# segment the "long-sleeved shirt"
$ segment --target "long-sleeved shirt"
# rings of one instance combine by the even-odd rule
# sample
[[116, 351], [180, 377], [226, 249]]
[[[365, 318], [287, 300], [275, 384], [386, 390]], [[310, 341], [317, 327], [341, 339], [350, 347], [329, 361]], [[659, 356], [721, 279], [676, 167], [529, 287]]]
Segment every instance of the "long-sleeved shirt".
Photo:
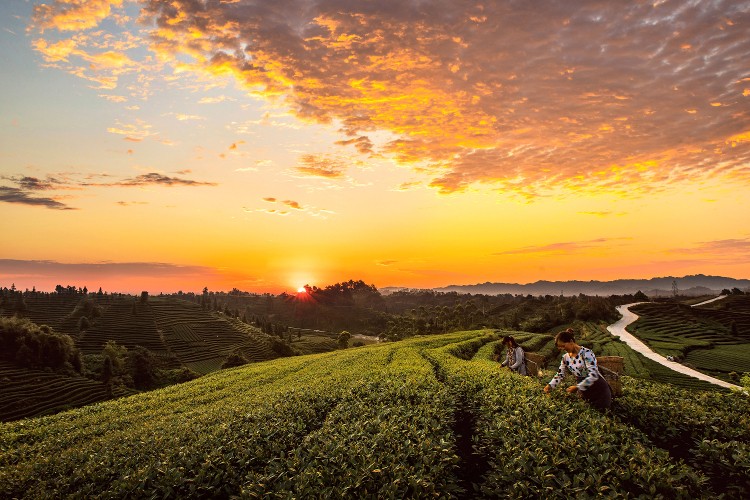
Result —
[[[526, 375], [525, 364], [524, 352], [522, 347], [518, 346], [513, 349], [513, 356], [509, 348], [506, 353], [506, 357], [505, 361], [500, 366], [509, 366], [510, 369], [521, 374]], [[511, 357], [515, 358], [513, 363], [511, 363]]]
[[600, 375], [595, 355], [589, 348], [581, 347], [577, 355], [572, 357], [566, 352], [562, 359], [557, 373], [548, 384], [554, 389], [563, 379], [566, 371], [570, 372], [578, 379], [584, 378], [576, 385], [580, 391], [585, 391], [599, 379]]

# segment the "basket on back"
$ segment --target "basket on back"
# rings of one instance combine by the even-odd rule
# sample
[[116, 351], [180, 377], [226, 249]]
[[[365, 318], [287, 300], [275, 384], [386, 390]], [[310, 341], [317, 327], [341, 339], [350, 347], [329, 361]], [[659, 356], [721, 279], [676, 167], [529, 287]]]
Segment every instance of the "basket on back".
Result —
[[622, 387], [620, 377], [623, 373], [624, 369], [624, 359], [620, 356], [597, 356], [597, 362], [600, 372], [604, 377], [611, 387], [613, 396], [618, 396], [622, 395]]
[[536, 353], [530, 352], [525, 352], [526, 366], [528, 376], [533, 376], [537, 377], [540, 376], [540, 369], [546, 364], [546, 360], [545, 356]]

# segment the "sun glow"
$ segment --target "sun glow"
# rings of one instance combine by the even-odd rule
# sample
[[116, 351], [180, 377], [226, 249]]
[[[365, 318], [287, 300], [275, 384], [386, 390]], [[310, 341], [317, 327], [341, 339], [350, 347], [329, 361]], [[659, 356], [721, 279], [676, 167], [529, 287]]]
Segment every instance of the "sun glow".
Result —
[[301, 286], [297, 288], [297, 293], [305, 293], [306, 291], [305, 287], [303, 286]]

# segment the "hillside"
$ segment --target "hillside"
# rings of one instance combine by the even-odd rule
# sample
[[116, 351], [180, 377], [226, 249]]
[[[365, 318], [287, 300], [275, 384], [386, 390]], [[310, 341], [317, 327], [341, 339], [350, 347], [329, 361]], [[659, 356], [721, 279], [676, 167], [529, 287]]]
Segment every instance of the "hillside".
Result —
[[593, 296], [602, 296], [634, 294], [640, 291], [651, 297], [667, 297], [673, 295], [673, 283], [676, 283], [680, 294], [693, 296], [708, 295], [712, 294], [717, 295], [724, 289], [737, 288], [744, 291], [750, 290], [750, 279], [739, 279], [717, 276], [706, 276], [701, 274], [681, 277], [662, 277], [647, 279], [621, 279], [610, 281], [540, 281], [526, 284], [504, 283], [485, 283], [470, 285], [452, 285], [434, 289], [437, 291], [495, 295], [508, 293], [525, 295], [530, 294], [535, 296], [544, 295], [563, 295], [568, 296], [581, 294]]
[[[502, 497], [564, 498], [609, 495], [677, 498], [744, 497], [750, 494], [749, 399], [738, 393], [695, 392], [624, 377], [625, 396], [617, 399], [613, 416], [602, 415], [560, 390], [545, 396], [541, 381], [504, 372], [492, 358], [498, 345], [497, 337], [489, 332], [460, 332], [315, 355], [274, 360], [216, 372], [187, 383], [37, 419], [0, 424], [0, 498], [33, 498], [75, 496], [83, 498], [140, 496], [168, 498], [285, 497], [495, 498]], [[545, 346], [550, 338], [531, 334], [526, 341]]]
[[700, 371], [727, 381], [736, 383], [742, 373], [750, 372], [750, 295], [730, 295], [723, 299], [703, 306], [693, 307], [677, 303], [645, 303], [633, 307], [632, 311], [639, 315], [639, 319], [627, 329], [643, 340], [653, 350], [664, 356], [672, 356], [694, 367]]
[[3, 390], [0, 396], [0, 420], [5, 421], [20, 418], [47, 414], [135, 392], [132, 383], [128, 386], [115, 384], [108, 390], [102, 382], [102, 352], [106, 342], [113, 341], [130, 351], [145, 348], [155, 370], [163, 371], [165, 380], [160, 384], [169, 383], [219, 370], [231, 355], [240, 355], [245, 363], [274, 359], [282, 355], [273, 348], [275, 340], [255, 327], [221, 313], [202, 310], [196, 303], [169, 297], [149, 297], [145, 302], [130, 296], [66, 293], [26, 293], [23, 297], [23, 311], [19, 313], [16, 308], [0, 308], [0, 315], [7, 318], [16, 315], [29, 319], [38, 325], [49, 325], [56, 332], [68, 335], [73, 339], [73, 348], [82, 354], [83, 369], [78, 372], [70, 368], [29, 367], [7, 358], [0, 367], [0, 378], [3, 382]]

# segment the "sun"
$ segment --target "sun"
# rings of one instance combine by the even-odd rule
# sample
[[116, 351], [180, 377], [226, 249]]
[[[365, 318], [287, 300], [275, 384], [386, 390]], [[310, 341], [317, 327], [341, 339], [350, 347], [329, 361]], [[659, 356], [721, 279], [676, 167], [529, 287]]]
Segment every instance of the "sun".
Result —
[[305, 287], [303, 286], [301, 286], [297, 288], [297, 293], [305, 293], [306, 291]]

